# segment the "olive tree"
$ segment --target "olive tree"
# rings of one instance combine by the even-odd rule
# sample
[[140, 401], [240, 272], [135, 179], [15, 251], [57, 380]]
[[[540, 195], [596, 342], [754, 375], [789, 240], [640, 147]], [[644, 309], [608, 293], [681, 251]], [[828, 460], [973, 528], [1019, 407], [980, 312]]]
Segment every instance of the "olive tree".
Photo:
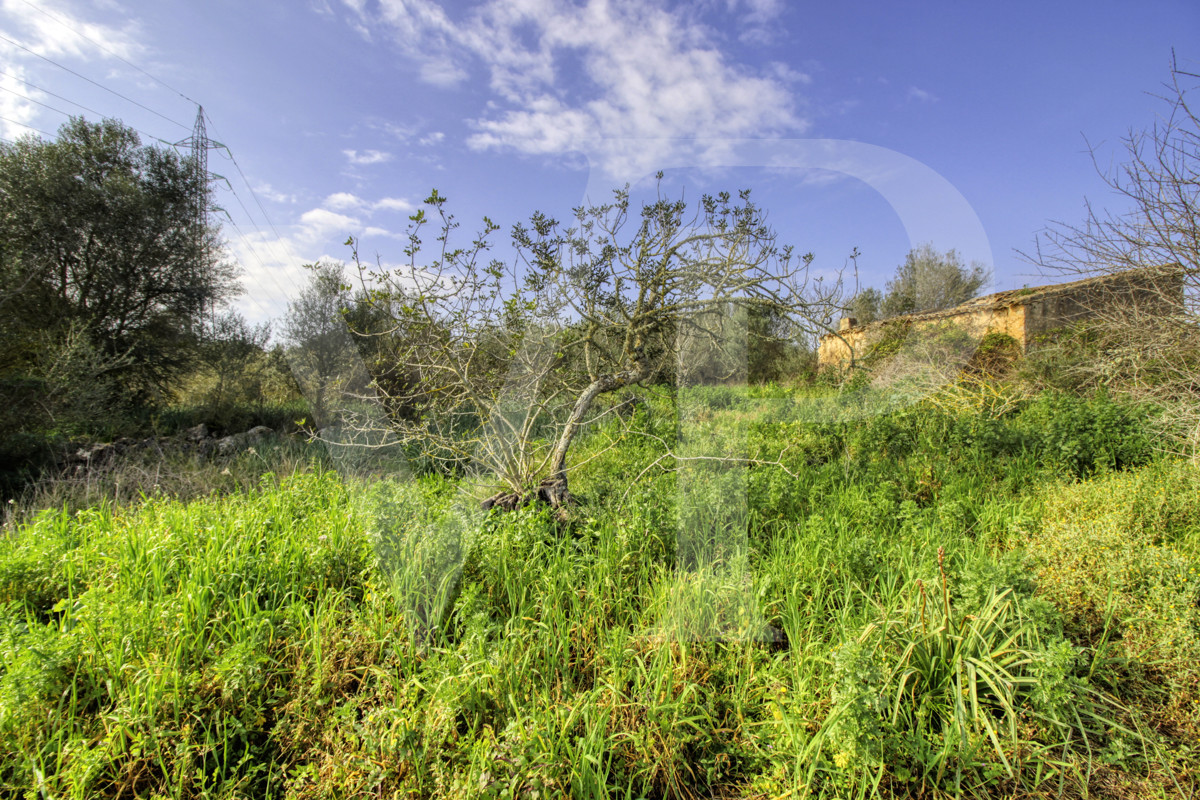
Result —
[[358, 360], [358, 352], [347, 328], [346, 318], [355, 304], [344, 265], [332, 262], [320, 262], [304, 266], [310, 273], [309, 282], [289, 303], [282, 321], [281, 331], [292, 372], [308, 398], [317, 427], [329, 422], [330, 395], [338, 390], [355, 370]]
[[[536, 497], [556, 507], [567, 501], [571, 446], [582, 429], [616, 409], [602, 397], [675, 374], [681, 352], [717, 354], [707, 361], [719, 365], [728, 319], [742, 309], [771, 313], [777, 335], [784, 322], [810, 334], [829, 324], [841, 282], [810, 279], [811, 254], [799, 256], [783, 245], [747, 191], [703, 196], [695, 206], [660, 193], [638, 207], [627, 188], [616, 190], [611, 202], [575, 208], [568, 224], [538, 212], [511, 230], [512, 259], [489, 258], [497, 225], [485, 217], [481, 232], [469, 243], [456, 244], [457, 221], [445, 210], [446, 199], [435, 191], [412, 218], [403, 266], [365, 268], [354, 254], [371, 305], [391, 321], [386, 331], [393, 363], [403, 367], [400, 379], [376, 379], [376, 389], [389, 411], [390, 439], [435, 462], [459, 466], [469, 462], [495, 477], [499, 492], [485, 504], [514, 505]], [[436, 226], [436, 250], [427, 254], [422, 237], [430, 223]]]
[[892, 317], [907, 314], [948, 309], [974, 298], [990, 278], [987, 267], [978, 263], [966, 264], [954, 248], [944, 253], [939, 251], [929, 242], [910, 250], [902, 264], [898, 266], [893, 278], [886, 283], [885, 292], [879, 302], [879, 317]]
[[[115, 120], [92, 123], [73, 117], [51, 142], [31, 135], [10, 144], [0, 142], [0, 286], [0, 312], [7, 342], [56, 342], [85, 333], [96, 353], [119, 371], [120, 383], [141, 399], [166, 390], [195, 354], [196, 333], [204, 316], [237, 290], [232, 266], [224, 261], [215, 230], [196, 214], [198, 197], [207, 202], [205, 182], [193, 163], [169, 149], [143, 145], [135, 131]], [[25, 364], [37, 359], [37, 345], [29, 345], [27, 352], [5, 355]]]

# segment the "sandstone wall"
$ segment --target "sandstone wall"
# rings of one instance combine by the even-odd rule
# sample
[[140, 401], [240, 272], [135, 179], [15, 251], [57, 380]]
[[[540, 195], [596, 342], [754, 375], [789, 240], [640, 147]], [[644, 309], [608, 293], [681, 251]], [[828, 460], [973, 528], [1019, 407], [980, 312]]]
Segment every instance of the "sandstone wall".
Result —
[[917, 335], [922, 328], [932, 328], [949, 322], [960, 326], [977, 339], [991, 333], [1005, 334], [1015, 339], [1023, 352], [1037, 341], [1038, 337], [1088, 319], [1133, 309], [1148, 319], [1157, 314], [1173, 313], [1182, 303], [1183, 285], [1181, 274], [1132, 270], [1063, 284], [1007, 291], [975, 299], [953, 309], [909, 316], [860, 326], [845, 326], [836, 334], [828, 334], [821, 339], [818, 352], [818, 368], [822, 370], [834, 367], [846, 369], [888, 335], [888, 325], [909, 324], [911, 335]]
[[977, 340], [990, 333], [1006, 334], [1017, 340], [1024, 348], [1026, 323], [1025, 306], [1017, 305], [997, 308], [986, 307], [967, 310], [898, 318], [856, 327], [821, 337], [818, 353], [818, 370], [833, 367], [845, 369], [862, 358], [882, 340], [895, 335], [895, 326], [905, 324], [908, 328], [907, 336], [919, 336], [922, 329], [931, 331], [949, 323], [959, 326]]

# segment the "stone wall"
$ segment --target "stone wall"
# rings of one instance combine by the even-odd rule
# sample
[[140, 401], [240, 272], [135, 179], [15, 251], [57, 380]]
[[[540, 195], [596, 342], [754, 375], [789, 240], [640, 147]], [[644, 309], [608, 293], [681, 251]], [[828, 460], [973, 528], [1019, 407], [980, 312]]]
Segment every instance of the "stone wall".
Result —
[[896, 333], [898, 325], [906, 326], [911, 333], [934, 328], [949, 322], [960, 327], [978, 339], [989, 333], [1005, 334], [1013, 338], [1024, 352], [1042, 336], [1087, 319], [1131, 309], [1147, 316], [1170, 313], [1182, 303], [1182, 275], [1163, 271], [1130, 270], [1124, 272], [1060, 284], [1006, 291], [974, 299], [953, 309], [904, 316], [860, 326], [848, 318], [842, 320], [838, 331], [821, 337], [818, 354], [818, 369], [850, 368], [880, 342]]

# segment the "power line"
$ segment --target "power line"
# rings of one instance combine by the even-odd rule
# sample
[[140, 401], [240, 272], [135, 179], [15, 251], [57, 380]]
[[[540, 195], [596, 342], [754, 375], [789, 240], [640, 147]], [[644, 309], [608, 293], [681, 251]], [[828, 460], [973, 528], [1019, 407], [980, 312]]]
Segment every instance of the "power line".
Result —
[[[266, 211], [257, 194], [253, 188], [233, 153], [226, 145], [216, 142], [217, 145], [226, 153], [244, 182], [253, 199], [263, 216], [265, 221], [275, 236], [276, 241], [282, 241], [283, 237], [279, 233]], [[215, 124], [206, 113], [205, 116], [215, 132], [219, 133]], [[278, 254], [274, 252], [274, 247], [270, 246], [273, 256], [278, 259]], [[247, 216], [253, 223], [253, 219], [247, 210]], [[238, 199], [239, 205], [241, 202], [240, 197]], [[232, 186], [229, 187], [232, 193]], [[281, 259], [281, 261], [286, 261], [286, 259]], [[245, 210], [244, 203], [242, 208]], [[236, 198], [238, 195], [234, 192]]]
[[0, 116], [0, 120], [1, 120], [27, 128], [49, 138], [53, 139], [54, 135], [46, 132], [22, 122], [2, 116]]
[[[249, 221], [254, 225], [254, 220], [252, 215], [238, 193], [237, 193], [230, 184], [229, 188], [231, 193], [246, 216]], [[286, 258], [280, 258], [279, 253], [275, 252], [274, 242], [266, 242], [265, 245], [271, 257], [281, 263], [286, 263]], [[267, 215], [263, 212], [265, 221], [275, 235], [275, 241], [281, 241], [282, 239]], [[277, 283], [277, 288], [284, 288]]]
[[[271, 281], [275, 286], [276, 291], [286, 297], [287, 293], [277, 276], [270, 270], [254, 245], [251, 238], [244, 233], [230, 215], [226, 212], [226, 218], [240, 238], [250, 254], [260, 267], [260, 275], [255, 279], [260, 288], [264, 288], [264, 278], [269, 275]], [[259, 297], [250, 293], [247, 297], [254, 305], [262, 316], [268, 316], [266, 306]], [[230, 187], [231, 192], [245, 212], [245, 207], [237, 193]], [[253, 224], [253, 218], [249, 219]]]
[[9, 43], [28, 53], [37, 57], [91, 84], [149, 112], [185, 129], [190, 129], [190, 127], [159, 112], [71, 69], [1, 34], [0, 39]]
[[[26, 101], [41, 106], [57, 113], [59, 113], [69, 117], [73, 115], [51, 106], [50, 106], [35, 99], [22, 94], [11, 88], [0, 86], [0, 90], [9, 92]], [[91, 113], [99, 113], [94, 111]]]
[[[102, 117], [107, 116], [100, 112], [90, 108], [70, 99], [54, 93], [35, 85], [30, 82], [9, 73], [0, 71], [0, 76], [7, 77], [22, 83], [37, 91], [64, 101], [83, 109], [84, 110]], [[10, 89], [7, 91], [14, 91]], [[26, 97], [26, 99], [33, 99]]]
[[[204, 130], [205, 120], [216, 130], [216, 126], [200, 106], [198, 110], [196, 128], [193, 134], [192, 141], [193, 151], [203, 149], [205, 167], [207, 171], [207, 152], [208, 148], [222, 150], [235, 166], [263, 215], [265, 222], [275, 234], [277, 239], [281, 238], [239, 165], [231, 150], [223, 143], [209, 138]], [[227, 185], [251, 224], [256, 224], [248, 209], [229, 181], [225, 180]], [[278, 258], [271, 247], [272, 256]]]
[[97, 47], [112, 57], [117, 59], [175, 93], [192, 104], [199, 105], [199, 103], [142, 68], [114, 52], [104, 45], [88, 36], [57, 15], [26, 0], [21, 0], [27, 5], [54, 20]]
[[[107, 115], [97, 111], [96, 109], [87, 107], [82, 103], [75, 102], [70, 98], [59, 95], [55, 95], [53, 91], [47, 91], [38, 86], [4, 72], [0, 72], [2, 75], [18, 80], [27, 86], [31, 86], [32, 89], [43, 92], [51, 97], [57, 97], [61, 100], [83, 109], [87, 112], [94, 114], [102, 119], [106, 119]], [[66, 112], [60, 108], [55, 108], [49, 104], [33, 98], [28, 95], [23, 95], [15, 89], [11, 89], [6, 86], [0, 86], [0, 91], [6, 91], [18, 96], [27, 102], [34, 103], [43, 108], [47, 108], [56, 114], [61, 114], [65, 116], [74, 116], [74, 114]], [[173, 147], [174, 143], [157, 137], [151, 133], [147, 133], [140, 128], [135, 128], [131, 125], [129, 126], [146, 138], [154, 140]], [[123, 121], [121, 125], [125, 125]]]

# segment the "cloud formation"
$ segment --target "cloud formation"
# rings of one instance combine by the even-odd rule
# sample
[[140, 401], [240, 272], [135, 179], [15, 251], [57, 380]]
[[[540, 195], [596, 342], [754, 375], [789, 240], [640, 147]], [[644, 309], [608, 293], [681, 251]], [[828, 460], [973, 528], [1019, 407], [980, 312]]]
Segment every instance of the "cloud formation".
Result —
[[349, 233], [360, 228], [362, 223], [357, 219], [323, 208], [318, 208], [307, 211], [301, 215], [299, 221], [300, 225], [299, 239], [309, 241], [320, 240], [332, 235], [340, 236], [344, 233]]
[[302, 265], [323, 261], [342, 261], [347, 253], [339, 257], [329, 256], [327, 248], [334, 242], [340, 244], [349, 236], [370, 239], [382, 237], [397, 239], [402, 236], [384, 227], [365, 222], [376, 212], [412, 211], [413, 204], [403, 198], [387, 197], [373, 201], [348, 192], [336, 192], [326, 197], [318, 207], [305, 211], [279, 233], [272, 231], [239, 230], [228, 241], [229, 252], [243, 268], [246, 294], [234, 305], [252, 321], [260, 322], [282, 314], [298, 289], [306, 284], [308, 276]]
[[387, 152], [371, 149], [360, 151], [352, 149], [347, 149], [342, 152], [353, 165], [369, 165], [387, 162], [393, 159], [393, 155]]
[[925, 103], [937, 102], [938, 98], [930, 92], [915, 86], [910, 86], [907, 92], [906, 99], [909, 101], [915, 101]]
[[269, 183], [261, 182], [253, 187], [254, 192], [272, 202], [294, 204], [298, 201], [297, 195], [277, 190]]
[[402, 198], [397, 198], [387, 197], [375, 202], [372, 207], [375, 210], [406, 212], [412, 211], [415, 207], [411, 202]]
[[361, 208], [366, 202], [352, 193], [345, 192], [338, 192], [328, 196], [322, 203], [325, 208], [337, 210], [345, 210]]
[[[713, 27], [689, 15], [689, 11], [643, 0], [590, 0], [578, 5], [545, 0], [484, 0], [456, 20], [435, 4], [413, 0], [381, 0], [368, 6], [363, 0], [343, 0], [366, 29], [387, 32], [405, 53], [419, 60], [422, 79], [439, 86], [464, 81], [476, 65], [482, 66], [494, 98], [482, 115], [472, 121], [476, 132], [466, 141], [470, 148], [550, 155], [581, 151], [603, 172], [618, 178], [636, 178], [670, 160], [688, 159], [698, 165], [714, 163], [722, 150], [721, 139], [770, 137], [803, 132], [809, 124], [796, 114], [792, 87], [807, 80], [804, 75], [755, 72], [731, 61], [721, 50]], [[766, 25], [783, 10], [778, 0], [727, 0], [724, 13], [748, 25]]]
[[[60, 3], [43, 3], [39, 6], [19, 0], [0, 0], [0, 12], [13, 28], [4, 31], [6, 37], [21, 44], [33, 53], [57, 60], [97, 61], [112, 60], [114, 56], [131, 60], [143, 53], [138, 43], [137, 26], [130, 23], [124, 29], [88, 22]], [[40, 129], [49, 132], [58, 127], [61, 117], [52, 122], [38, 122], [42, 111], [33, 101], [47, 102], [51, 99], [24, 81], [38, 82], [29, 69], [29, 65], [42, 62], [29, 52], [0, 39], [0, 62], [6, 75], [0, 76], [0, 122], [0, 137], [13, 139]]]
[[411, 211], [415, 206], [407, 199], [392, 197], [386, 197], [376, 201], [370, 201], [348, 192], [338, 192], [327, 196], [321, 205], [323, 209], [330, 209], [336, 211], [356, 211], [365, 212], [369, 215], [375, 211], [399, 211], [404, 212]]

